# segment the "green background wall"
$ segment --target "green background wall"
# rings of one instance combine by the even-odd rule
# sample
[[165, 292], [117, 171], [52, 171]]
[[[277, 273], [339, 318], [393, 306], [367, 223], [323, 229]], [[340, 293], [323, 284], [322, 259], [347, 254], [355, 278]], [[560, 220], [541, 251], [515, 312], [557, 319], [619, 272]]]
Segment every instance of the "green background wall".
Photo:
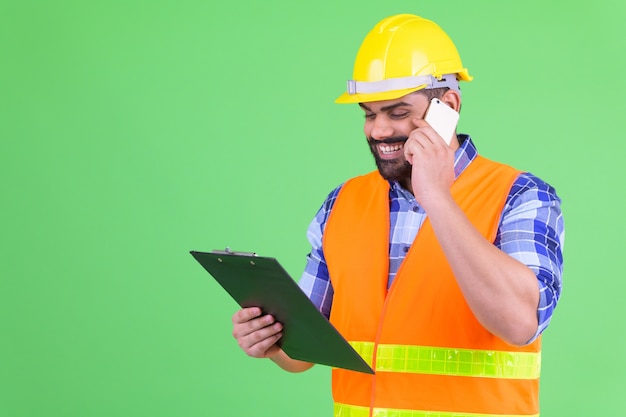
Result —
[[471, 133], [482, 154], [540, 175], [554, 185], [562, 198], [567, 230], [563, 297], [545, 337], [541, 394], [543, 416], [626, 415], [624, 380], [626, 357], [624, 253], [623, 116], [626, 5], [620, 0], [573, 1], [321, 1], [313, 2], [263, 1], [56, 1], [0, 0], [0, 176], [1, 180], [0, 325], [0, 417], [59, 416], [330, 416], [329, 369], [320, 366], [305, 374], [286, 374], [268, 362], [246, 357], [232, 340], [230, 318], [237, 306], [187, 252], [228, 247], [277, 257], [298, 280], [308, 251], [305, 229], [327, 193], [344, 179], [374, 168], [362, 134], [362, 115], [357, 106], [338, 106], [332, 101], [344, 89], [356, 51], [365, 33], [383, 16], [407, 11], [435, 20], [451, 35], [475, 80], [465, 86], [460, 130]]

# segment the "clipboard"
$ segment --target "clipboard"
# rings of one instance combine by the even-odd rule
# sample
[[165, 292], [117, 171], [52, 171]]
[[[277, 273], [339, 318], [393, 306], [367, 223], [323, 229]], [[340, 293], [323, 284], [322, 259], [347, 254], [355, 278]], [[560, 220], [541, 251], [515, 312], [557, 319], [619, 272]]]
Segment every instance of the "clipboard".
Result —
[[309, 299], [275, 258], [258, 256], [254, 253], [244, 252], [234, 252], [228, 249], [224, 251], [203, 252], [193, 251], [189, 252], [204, 268], [231, 296], [242, 308], [251, 307], [261, 307], [264, 314], [270, 314], [283, 324], [283, 335], [278, 343], [286, 354], [291, 358], [314, 363], [366, 373], [375, 374], [372, 369]]

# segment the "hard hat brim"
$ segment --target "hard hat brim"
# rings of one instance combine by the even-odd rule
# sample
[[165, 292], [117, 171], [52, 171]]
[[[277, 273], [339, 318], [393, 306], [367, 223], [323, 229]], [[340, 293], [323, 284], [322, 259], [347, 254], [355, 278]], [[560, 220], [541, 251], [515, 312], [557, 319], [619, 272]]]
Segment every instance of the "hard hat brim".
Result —
[[362, 93], [350, 94], [347, 92], [344, 93], [335, 100], [335, 103], [342, 104], [352, 104], [370, 102], [389, 100], [400, 98], [413, 92], [421, 90], [425, 88], [426, 84], [412, 88], [374, 93]]

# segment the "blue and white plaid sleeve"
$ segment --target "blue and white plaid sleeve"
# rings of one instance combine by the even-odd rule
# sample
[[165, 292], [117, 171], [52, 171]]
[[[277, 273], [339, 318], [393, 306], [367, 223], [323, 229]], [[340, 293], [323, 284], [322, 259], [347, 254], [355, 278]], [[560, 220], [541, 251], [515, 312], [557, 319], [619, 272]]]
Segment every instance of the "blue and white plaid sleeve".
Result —
[[538, 337], [548, 325], [561, 293], [563, 264], [562, 251], [564, 239], [564, 226], [560, 205], [561, 201], [551, 186], [532, 174], [524, 173], [519, 176], [510, 191], [502, 216], [500, 227], [496, 238], [495, 245], [511, 256], [529, 267], [537, 277], [540, 294], [537, 316], [539, 325], [536, 333], [529, 343]]
[[299, 282], [299, 286], [311, 300], [316, 307], [329, 319], [334, 291], [331, 284], [327, 267], [322, 248], [322, 240], [323, 230], [333, 205], [342, 186], [339, 186], [329, 194], [309, 226], [307, 233], [307, 237], [311, 245], [311, 251], [307, 256], [307, 264]]

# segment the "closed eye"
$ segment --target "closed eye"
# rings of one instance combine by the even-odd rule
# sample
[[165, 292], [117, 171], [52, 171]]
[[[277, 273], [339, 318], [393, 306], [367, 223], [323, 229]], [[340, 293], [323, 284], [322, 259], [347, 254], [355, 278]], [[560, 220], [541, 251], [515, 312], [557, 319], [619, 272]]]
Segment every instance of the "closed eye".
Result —
[[401, 119], [405, 118], [409, 116], [410, 112], [403, 112], [401, 113], [392, 113], [390, 114], [390, 118], [395, 119]]

